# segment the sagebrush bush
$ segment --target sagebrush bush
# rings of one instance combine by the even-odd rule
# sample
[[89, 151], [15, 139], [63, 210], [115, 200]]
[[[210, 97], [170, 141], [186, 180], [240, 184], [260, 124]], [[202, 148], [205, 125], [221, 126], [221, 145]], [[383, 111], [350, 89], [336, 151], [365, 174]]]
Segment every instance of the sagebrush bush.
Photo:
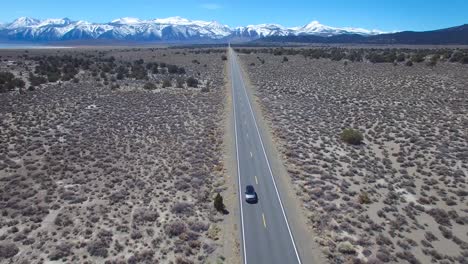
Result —
[[0, 259], [4, 259], [13, 257], [14, 256], [19, 252], [19, 248], [13, 243], [0, 243]]
[[186, 226], [183, 222], [179, 221], [175, 221], [173, 222], [168, 224], [165, 228], [166, 234], [170, 237], [178, 236], [186, 231]]
[[155, 84], [151, 82], [147, 82], [144, 86], [143, 88], [146, 90], [153, 90], [157, 88]]
[[345, 142], [350, 144], [357, 145], [361, 144], [363, 139], [363, 136], [359, 131], [349, 128], [344, 130], [343, 131], [341, 134], [341, 139]]
[[170, 79], [164, 79], [162, 83], [162, 87], [164, 88], [173, 86], [172, 85], [172, 83]]
[[365, 192], [361, 192], [359, 195], [358, 200], [359, 198], [359, 203], [362, 204], [370, 204], [371, 202], [371, 201], [367, 193]]
[[187, 81], [187, 86], [190, 87], [194, 87], [195, 89], [198, 85], [198, 80], [193, 77], [189, 77], [188, 79], [187, 77], [186, 83]]

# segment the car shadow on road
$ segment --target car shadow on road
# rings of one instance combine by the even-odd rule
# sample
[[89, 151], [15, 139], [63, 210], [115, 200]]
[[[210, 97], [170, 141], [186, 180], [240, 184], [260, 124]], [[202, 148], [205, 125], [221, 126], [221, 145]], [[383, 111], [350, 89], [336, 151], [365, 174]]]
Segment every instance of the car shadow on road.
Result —
[[256, 200], [252, 201], [246, 201], [246, 203], [251, 204], [257, 204], [259, 200], [258, 197]]

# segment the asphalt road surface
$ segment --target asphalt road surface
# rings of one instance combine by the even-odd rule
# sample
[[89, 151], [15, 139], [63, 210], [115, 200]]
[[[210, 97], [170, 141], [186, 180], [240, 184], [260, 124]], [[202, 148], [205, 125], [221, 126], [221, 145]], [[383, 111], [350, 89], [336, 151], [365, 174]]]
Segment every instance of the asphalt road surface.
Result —
[[[231, 72], [232, 91], [234, 118], [235, 139], [239, 193], [241, 224], [241, 255], [245, 264], [249, 263], [256, 264], [268, 263], [291, 264], [301, 262], [287, 218], [281, 200], [265, 150], [246, 89], [236, 55], [233, 49], [229, 47], [229, 57]], [[250, 204], [245, 201], [245, 185], [252, 185], [257, 193], [259, 201], [255, 204]]]

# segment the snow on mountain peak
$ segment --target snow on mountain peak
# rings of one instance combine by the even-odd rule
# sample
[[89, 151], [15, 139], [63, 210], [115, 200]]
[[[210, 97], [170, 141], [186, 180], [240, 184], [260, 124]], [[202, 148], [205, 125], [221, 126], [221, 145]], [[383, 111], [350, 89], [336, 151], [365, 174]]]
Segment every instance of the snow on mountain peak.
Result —
[[320, 24], [320, 22], [316, 20], [314, 20], [312, 21], [306, 25], [307, 28], [307, 26], [309, 27], [313, 27], [322, 26], [324, 25]]
[[177, 16], [172, 17], [145, 20], [131, 17], [118, 18], [107, 23], [95, 23], [84, 21], [72, 21], [68, 18], [40, 20], [26, 17], [21, 17], [8, 24], [0, 25], [1, 30], [19, 39], [34, 40], [63, 40], [89, 38], [148, 40], [186, 40], [203, 38], [212, 40], [233, 37], [238, 37], [250, 39], [271, 36], [311, 35], [328, 36], [343, 34], [350, 34], [373, 35], [383, 33], [377, 30], [368, 30], [361, 28], [346, 27], [342, 28], [326, 26], [315, 20], [305, 25], [297, 27], [287, 27], [277, 24], [261, 24], [232, 28], [215, 21], [192, 20]]
[[162, 18], [157, 18], [153, 20], [152, 21], [152, 22], [160, 24], [167, 24], [182, 25], [186, 25], [191, 23], [194, 22], [188, 19], [177, 16], [174, 17]]
[[111, 21], [111, 23], [116, 24], [128, 24], [130, 25], [135, 24], [139, 24], [145, 21], [143, 21], [137, 18], [129, 17], [122, 17], [124, 18], [119, 18]]
[[26, 17], [20, 17], [8, 25], [8, 28], [19, 28], [31, 26], [36, 25], [40, 23], [40, 20], [32, 18]]
[[64, 26], [68, 25], [73, 22], [70, 19], [66, 18], [61, 18], [59, 19], [46, 19], [40, 22], [40, 23], [36, 25], [40, 27], [43, 26], [53, 26], [51, 25]]

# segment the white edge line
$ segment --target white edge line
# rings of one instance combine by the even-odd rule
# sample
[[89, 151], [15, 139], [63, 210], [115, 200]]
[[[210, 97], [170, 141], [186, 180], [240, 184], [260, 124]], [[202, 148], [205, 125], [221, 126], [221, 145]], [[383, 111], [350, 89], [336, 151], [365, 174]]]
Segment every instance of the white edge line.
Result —
[[245, 88], [245, 84], [242, 75], [241, 71], [240, 74], [241, 81], [243, 85], [245, 95], [246, 95], [250, 110], [251, 110], [251, 114], [254, 120], [254, 122], [260, 141], [265, 158], [267, 162], [267, 164], [275, 189], [280, 205], [288, 230], [291, 239], [295, 252], [297, 259], [299, 263], [300, 264], [302, 263], [299, 256], [295, 243], [289, 224], [287, 219], [281, 199], [271, 168], [263, 143], [261, 135], [260, 135], [256, 120], [250, 101], [249, 96], [248, 96]]
[[242, 236], [243, 252], [244, 260], [244, 264], [247, 264], [246, 249], [245, 243], [245, 239], [244, 222], [243, 217], [242, 196], [241, 181], [240, 174], [239, 155], [238, 148], [237, 127], [236, 117], [235, 98], [234, 93], [233, 68], [234, 64], [232, 59], [234, 55], [231, 51], [231, 84], [233, 101], [234, 121], [235, 135], [236, 155], [237, 169], [238, 183], [239, 201], [241, 214], [241, 222]]

